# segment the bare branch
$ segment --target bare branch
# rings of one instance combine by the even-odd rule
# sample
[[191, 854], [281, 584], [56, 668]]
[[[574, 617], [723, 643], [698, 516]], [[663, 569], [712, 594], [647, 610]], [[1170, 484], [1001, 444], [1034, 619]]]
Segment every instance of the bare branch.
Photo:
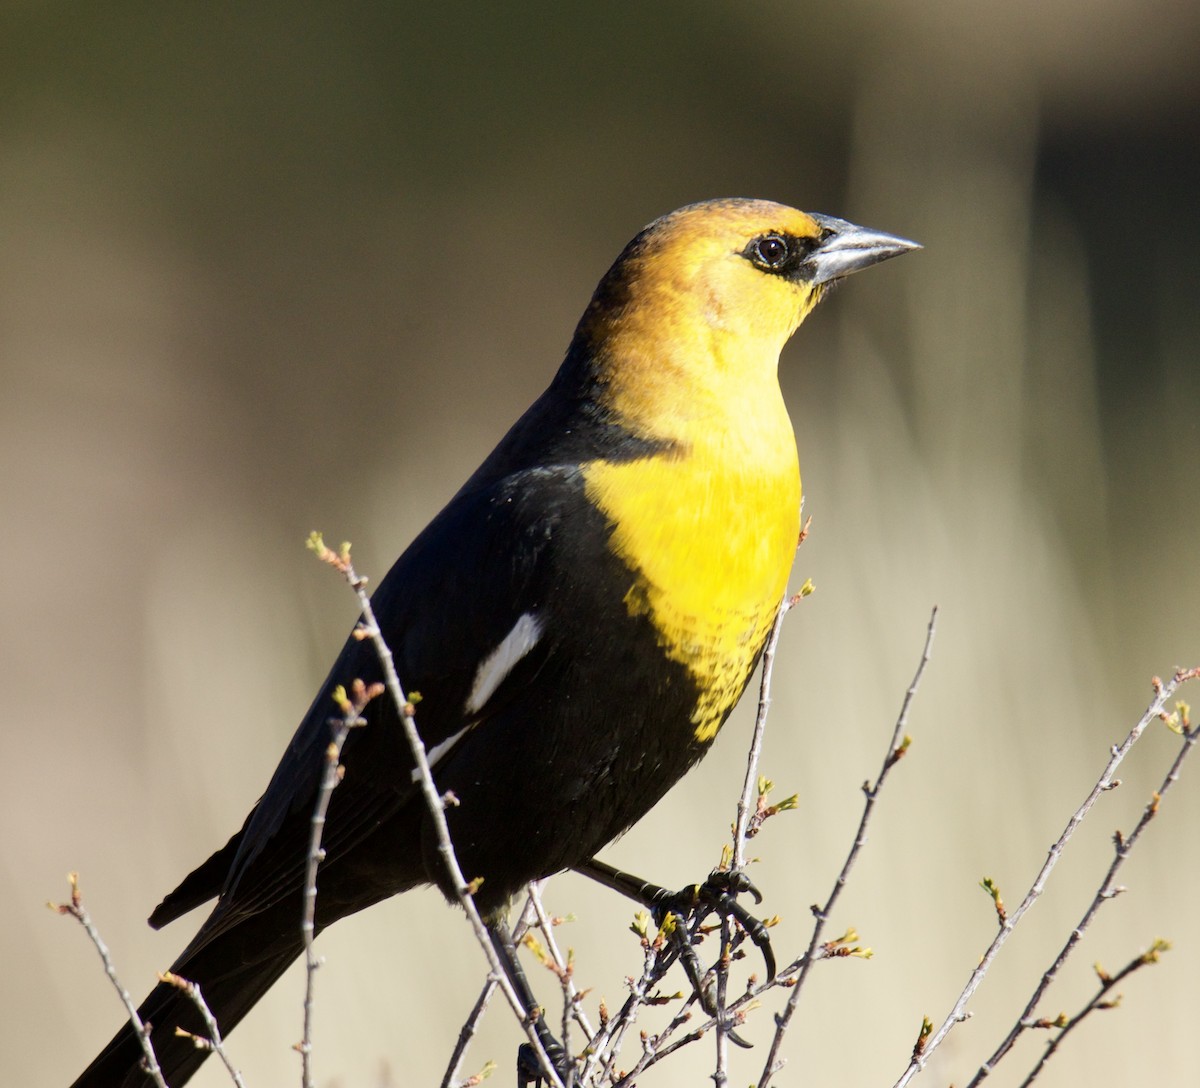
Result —
[[[1141, 817], [1131, 833], [1123, 835], [1118, 831], [1114, 837], [1114, 857], [1093, 898], [1077, 926], [1073, 929], [1052, 964], [1041, 977], [1028, 1002], [1005, 1038], [968, 1084], [968, 1088], [977, 1088], [996, 1066], [1009, 1052], [1021, 1034], [1029, 1028], [1043, 1025], [1035, 1017], [1035, 1011], [1045, 993], [1083, 937], [1100, 908], [1123, 890], [1116, 883], [1117, 874], [1147, 827], [1157, 814], [1163, 800], [1179, 778], [1182, 765], [1200, 735], [1200, 727], [1191, 728], [1185, 716], [1179, 727], [1183, 741], [1177, 754], [1158, 789], [1154, 792]], [[1164, 705], [1179, 684], [1191, 677], [1182, 672], [1174, 678], [1171, 690], [1165, 692]]]
[[303, 1040], [295, 1047], [301, 1054], [303, 1088], [313, 1088], [312, 1068], [311, 1063], [315, 976], [322, 961], [316, 954], [314, 948], [318, 869], [325, 856], [322, 841], [328, 809], [334, 790], [341, 780], [344, 772], [340, 764], [341, 752], [352, 728], [365, 726], [362, 712], [370, 701], [382, 693], [381, 685], [373, 685], [369, 688], [358, 680], [352, 686], [352, 694], [339, 687], [333, 696], [342, 712], [342, 717], [330, 720], [332, 739], [325, 752], [325, 766], [311, 822], [310, 843], [307, 857], [301, 928], [304, 942], [306, 969], [306, 980], [303, 1009]]
[[[670, 938], [672, 928], [682, 923], [673, 915], [669, 915], [657, 932], [652, 929], [649, 911], [641, 911], [635, 917], [633, 929], [640, 936], [644, 954], [643, 971], [638, 979], [626, 979], [630, 993], [616, 1016], [602, 1017], [600, 1027], [592, 1038], [577, 1080], [578, 1084], [613, 1084], [619, 1087], [633, 1083], [631, 1079], [654, 1062], [655, 1048], [674, 1027], [657, 1036], [643, 1039], [643, 1053], [631, 1071], [622, 1076], [618, 1074], [615, 1064], [626, 1035], [635, 1023], [642, 1008], [647, 1005], [663, 1003], [663, 999], [655, 994], [654, 988], [678, 958], [678, 944]], [[686, 1019], [690, 1008], [697, 999], [693, 994], [684, 1000], [684, 1007], [672, 1022], [673, 1027]]]
[[1096, 970], [1100, 980], [1098, 991], [1077, 1014], [1064, 1023], [1050, 1022], [1049, 1027], [1061, 1027], [1059, 1034], [1049, 1042], [1035, 1066], [1021, 1084], [1020, 1088], [1028, 1088], [1034, 1081], [1065, 1040], [1069, 1033], [1095, 1011], [1115, 1008], [1121, 999], [1119, 994], [1112, 998], [1108, 996], [1112, 989], [1130, 975], [1141, 968], [1158, 962], [1161, 954], [1169, 949], [1169, 942], [1156, 940], [1147, 951], [1137, 956], [1115, 975], [1109, 975], [1097, 966]]
[[785, 617], [800, 600], [802, 595], [798, 594], [793, 597], [785, 598], [780, 607], [772, 629], [763, 650], [759, 700], [747, 761], [747, 768], [742, 791], [738, 802], [733, 840], [732, 866], [735, 871], [745, 867], [745, 845], [752, 808], [752, 802], [757, 793], [758, 767], [767, 718], [769, 712], [775, 655]]
[[[715, 1063], [712, 1078], [715, 1088], [726, 1088], [728, 1081], [729, 1039], [732, 1028], [730, 1015], [726, 1007], [727, 1001], [729, 957], [728, 953], [731, 938], [729, 917], [723, 914], [720, 920], [720, 950], [716, 967], [716, 1008]], [[773, 634], [779, 630], [780, 621], [777, 617]], [[742, 809], [739, 804], [739, 816]]]
[[[457, 1080], [458, 1072], [467, 1049], [478, 1028], [478, 1024], [490, 1003], [497, 987], [496, 981], [490, 975], [481, 990], [480, 994], [464, 1022], [439, 1088], [460, 1088], [470, 1082]], [[512, 930], [514, 945], [520, 942], [529, 928], [538, 920], [532, 899], [529, 895]]]
[[968, 1018], [966, 1007], [999, 952], [1016, 926], [1044, 891], [1047, 881], [1069, 841], [1102, 794], [1113, 788], [1115, 772], [1151, 722], [1167, 716], [1165, 706], [1180, 684], [1200, 674], [1200, 670], [1179, 671], [1166, 685], [1155, 679], [1155, 697], [1121, 745], [1112, 747], [1110, 757], [1099, 778], [1049, 851], [1047, 858], [1022, 901], [1001, 926], [976, 966], [950, 1012], [930, 1039], [920, 1055], [915, 1054], [894, 1087], [904, 1088], [921, 1069], [956, 1024]]
[[559, 979], [563, 989], [564, 1007], [564, 1047], [566, 1047], [567, 1021], [568, 1016], [575, 1021], [589, 1040], [595, 1033], [581, 1006], [582, 995], [575, 984], [573, 970], [569, 957], [564, 957], [559, 946], [554, 932], [558, 920], [551, 918], [546, 912], [540, 896], [544, 881], [537, 881], [529, 884], [527, 901], [545, 941], [552, 968]]
[[71, 892], [70, 902], [65, 904], [46, 904], [58, 913], [74, 917], [84, 929], [100, 957], [106, 973], [125, 1007], [144, 1056], [145, 1070], [157, 1088], [167, 1088], [149, 1036], [150, 1027], [142, 1021], [130, 994], [120, 981], [108, 949], [83, 904], [77, 873], [68, 873]]
[[463, 1083], [457, 1080], [459, 1071], [467, 1050], [478, 1028], [478, 1025], [496, 990], [496, 982], [490, 976], [485, 983], [471, 1011], [465, 1019], [441, 1082], [441, 1088], [456, 1088]]
[[874, 784], [863, 783], [864, 807], [852, 846], [824, 906], [813, 908], [815, 923], [809, 945], [799, 964], [795, 983], [784, 1009], [776, 1018], [777, 1027], [759, 1082], [759, 1088], [767, 1088], [773, 1075], [781, 1066], [778, 1056], [784, 1036], [795, 1012], [805, 982], [813, 964], [825, 955], [820, 945], [824, 928], [866, 840], [866, 832], [880, 791], [891, 770], [907, 752], [910, 740], [906, 732], [909, 712], [930, 659], [938, 610], [936, 606], [931, 611], [922, 652], [918, 665], [904, 698], [879, 772]]
[[215, 1052], [226, 1068], [236, 1088], [245, 1088], [245, 1082], [239, 1070], [234, 1066], [225, 1049], [219, 1026], [215, 1018], [203, 996], [199, 985], [170, 972], [166, 972], [159, 975], [161, 981], [174, 986], [186, 995], [198, 1009], [205, 1023], [208, 1034], [206, 1038], [176, 1027], [176, 1035], [191, 1038], [197, 1047]]

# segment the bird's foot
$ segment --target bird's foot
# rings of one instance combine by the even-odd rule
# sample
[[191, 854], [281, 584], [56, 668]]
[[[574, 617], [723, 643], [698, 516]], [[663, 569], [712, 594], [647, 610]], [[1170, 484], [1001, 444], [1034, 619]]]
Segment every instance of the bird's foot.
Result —
[[742, 893], [750, 893], [756, 905], [762, 902], [762, 894], [741, 870], [714, 870], [703, 883], [689, 886], [674, 892], [661, 888], [646, 888], [648, 903], [660, 925], [667, 912], [699, 921], [711, 913], [736, 922], [741, 927], [763, 956], [768, 981], [775, 978], [776, 962], [767, 926], [738, 901], [737, 896]]
[[[713, 913], [736, 923], [758, 948], [763, 957], [768, 979], [774, 979], [776, 972], [776, 962], [766, 925], [738, 902], [737, 895], [749, 892], [757, 903], [761, 903], [762, 895], [742, 870], [714, 870], [704, 882], [673, 891], [645, 881], [595, 858], [574, 866], [581, 873], [645, 905], [661, 927], [668, 914], [676, 915], [683, 923], [674, 927], [672, 941], [702, 1007], [711, 1015], [723, 1019], [728, 1014], [719, 1008], [712, 988], [705, 983], [706, 972], [702, 969], [690, 936], [690, 927]], [[751, 1045], [729, 1030], [729, 1039], [742, 1047]]]
[[[737, 895], [745, 891], [752, 895], [756, 904], [762, 902], [762, 895], [742, 871], [714, 870], [703, 884], [692, 885], [675, 892], [660, 888], [651, 890], [650, 907], [660, 926], [668, 913], [700, 923], [708, 915], [714, 913], [739, 925], [763, 955], [768, 979], [775, 978], [776, 962], [766, 925], [738, 902]], [[722, 1017], [726, 1014], [719, 1008], [711, 978], [707, 980], [689, 936], [687, 925], [676, 927], [677, 945], [681, 963], [704, 1010], [711, 1016]], [[738, 1046], [749, 1049], [753, 1045], [728, 1027], [728, 1038]]]
[[[546, 1072], [533, 1046], [528, 1042], [519, 1046], [517, 1062], [517, 1080], [518, 1088], [540, 1088], [553, 1082], [546, 1079]], [[538, 1036], [543, 1048], [564, 1088], [569, 1088], [573, 1082], [572, 1073], [574, 1069], [574, 1063], [566, 1053], [565, 1049], [549, 1031], [539, 1025]]]

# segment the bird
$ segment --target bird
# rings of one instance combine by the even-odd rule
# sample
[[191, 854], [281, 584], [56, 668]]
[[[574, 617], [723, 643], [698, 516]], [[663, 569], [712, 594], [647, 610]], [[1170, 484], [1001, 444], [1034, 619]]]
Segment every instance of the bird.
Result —
[[[725, 198], [690, 204], [653, 221], [633, 238], [600, 281], [548, 386], [392, 567], [370, 598], [378, 625], [407, 689], [421, 693], [415, 716], [438, 789], [457, 798], [446, 814], [453, 846], [483, 919], [502, 940], [508, 904], [527, 883], [571, 868], [614, 883], [597, 852], [643, 817], [706, 752], [748, 684], [785, 596], [800, 530], [801, 486], [796, 439], [777, 376], [782, 347], [831, 286], [850, 274], [920, 246], [905, 239], [763, 199]], [[198, 984], [225, 1036], [302, 952], [301, 917], [310, 829], [339, 686], [381, 680], [381, 666], [371, 643], [351, 636], [242, 828], [155, 907], [148, 922], [157, 929], [215, 898], [215, 906], [169, 971]], [[341, 752], [344, 777], [329, 801], [315, 918], [316, 929], [422, 884], [454, 896], [394, 704], [380, 697], [369, 702]], [[193, 1004], [176, 987], [160, 982], [139, 1009], [169, 1088], [183, 1086], [208, 1055], [174, 1029], [207, 1035]], [[126, 1024], [74, 1083], [73, 1088], [136, 1088], [149, 1083], [137, 1037]]]

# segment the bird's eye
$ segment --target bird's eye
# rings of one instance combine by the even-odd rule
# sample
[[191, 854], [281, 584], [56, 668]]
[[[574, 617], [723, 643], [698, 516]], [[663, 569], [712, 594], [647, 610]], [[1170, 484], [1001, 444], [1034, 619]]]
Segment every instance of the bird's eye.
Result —
[[786, 237], [774, 232], [755, 239], [749, 244], [747, 256], [760, 268], [770, 271], [777, 271], [785, 265], [791, 255], [791, 248]]

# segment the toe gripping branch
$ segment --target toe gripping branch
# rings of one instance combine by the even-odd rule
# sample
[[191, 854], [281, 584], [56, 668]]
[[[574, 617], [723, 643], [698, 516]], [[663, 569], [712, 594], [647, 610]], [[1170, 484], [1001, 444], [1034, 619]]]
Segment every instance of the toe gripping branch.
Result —
[[[594, 858], [575, 867], [581, 873], [647, 907], [660, 927], [668, 914], [699, 923], [711, 913], [735, 921], [763, 955], [768, 981], [776, 976], [776, 961], [766, 925], [737, 900], [738, 895], [749, 892], [757, 906], [763, 897], [743, 871], [715, 870], [704, 882], [673, 891], [631, 875]], [[564, 1085], [569, 1084], [573, 1062], [545, 1022], [520, 963], [508, 927], [499, 920], [488, 924], [492, 939], [505, 970], [529, 1016], [540, 1041]], [[684, 924], [675, 928], [673, 939], [682, 964], [702, 1006], [709, 1015], [721, 1016], [710, 988], [704, 985], [704, 972]], [[545, 1074], [532, 1047], [527, 1042], [518, 1049], [517, 1080], [519, 1088], [545, 1084]], [[730, 1029], [729, 1040], [746, 1049], [752, 1045]]]
[[646, 906], [660, 925], [668, 912], [699, 920], [711, 913], [734, 920], [740, 926], [762, 954], [768, 980], [775, 979], [776, 962], [767, 927], [736, 899], [739, 894], [750, 893], [756, 905], [762, 902], [762, 895], [743, 871], [714, 870], [702, 884], [690, 885], [678, 891], [672, 891], [619, 870], [595, 858], [576, 867], [577, 871]]
[[[640, 879], [595, 859], [576, 867], [577, 871], [647, 906], [660, 927], [668, 913], [698, 922], [713, 913], [738, 923], [763, 956], [768, 980], [775, 979], [776, 962], [767, 927], [736, 899], [740, 893], [749, 893], [757, 904], [762, 903], [762, 895], [743, 871], [714, 870], [704, 882], [673, 891]], [[680, 960], [701, 1004], [710, 1015], [721, 1015], [710, 991], [704, 984], [704, 973], [688, 934], [688, 926], [676, 927], [675, 938]], [[752, 1045], [730, 1030], [729, 1039], [746, 1049]]]

